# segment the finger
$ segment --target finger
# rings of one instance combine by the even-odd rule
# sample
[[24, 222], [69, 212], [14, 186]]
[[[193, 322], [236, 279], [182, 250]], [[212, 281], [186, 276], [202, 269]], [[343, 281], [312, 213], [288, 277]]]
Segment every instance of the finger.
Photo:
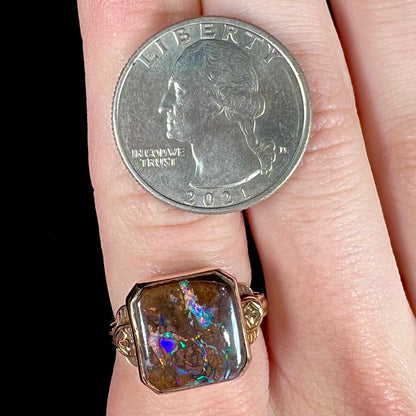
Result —
[[[208, 267], [219, 267], [236, 276], [239, 281], [250, 282], [250, 272], [243, 219], [241, 213], [206, 217], [174, 209], [159, 201], [138, 186], [124, 166], [116, 148], [111, 129], [111, 107], [113, 92], [121, 69], [136, 48], [146, 39], [163, 28], [180, 20], [197, 16], [201, 10], [198, 1], [83, 1], [79, 0], [79, 11], [84, 47], [88, 110], [90, 168], [100, 229], [100, 234], [109, 291], [114, 310], [122, 305], [133, 284], [156, 277]], [[219, 413], [234, 414], [255, 405], [259, 414], [263, 414], [263, 407], [267, 406], [267, 354], [262, 339], [258, 339], [252, 348], [253, 359], [245, 374], [232, 382], [182, 392], [172, 395], [156, 395], [139, 381], [136, 367], [129, 366], [120, 355], [116, 360], [108, 403], [109, 414], [173, 415], [202, 414], [213, 408]]]
[[262, 1], [228, 2], [218, 1], [203, 2], [204, 12], [222, 14], [249, 21], [262, 27], [281, 39], [301, 64], [310, 87], [313, 111], [313, 125], [310, 143], [302, 164], [286, 184], [269, 199], [249, 210], [250, 222], [265, 273], [270, 309], [267, 335], [271, 357], [271, 392], [278, 414], [339, 414], [359, 412], [371, 414], [389, 414], [396, 405], [407, 415], [415, 411], [414, 390], [416, 367], [414, 352], [414, 322], [399, 278], [368, 162], [355, 108], [353, 94], [342, 52], [325, 1]]
[[331, 4], [335, 14], [338, 29], [345, 51], [355, 88], [362, 127], [369, 157], [379, 193], [398, 265], [414, 311], [416, 311], [416, 214], [416, 97], [414, 90], [416, 59], [416, 6], [415, 2], [391, 0], [371, 1], [345, 1], [333, 0]]
[[[217, 265], [230, 263], [235, 251], [239, 253], [245, 252], [244, 226], [240, 214], [217, 217], [205, 217], [174, 209], [156, 199], [138, 185], [125, 168], [116, 147], [111, 128], [111, 108], [114, 89], [122, 67], [137, 47], [153, 34], [175, 21], [196, 16], [199, 12], [198, 2], [192, 1], [174, 3], [134, 1], [126, 2], [110, 1], [81, 1], [79, 7], [84, 47], [88, 108], [90, 172], [94, 190], [107, 278], [114, 308], [120, 306], [131, 286], [139, 276], [142, 280], [157, 275], [182, 271], [184, 262], [190, 270], [196, 266]], [[243, 280], [249, 281], [247, 261], [233, 266], [233, 272]], [[226, 249], [232, 239], [232, 254]], [[201, 227], [205, 230], [203, 235], [196, 234]], [[200, 242], [194, 245], [197, 235]]]

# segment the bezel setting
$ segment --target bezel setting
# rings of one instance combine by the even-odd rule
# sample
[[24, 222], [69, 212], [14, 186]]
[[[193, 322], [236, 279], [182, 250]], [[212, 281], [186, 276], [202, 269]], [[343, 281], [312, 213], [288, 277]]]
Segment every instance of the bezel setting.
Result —
[[140, 377], [143, 383], [157, 393], [171, 392], [234, 379], [242, 374], [250, 361], [250, 352], [237, 280], [220, 270], [209, 270], [186, 275], [177, 276], [156, 281], [136, 284], [127, 297], [126, 302], [135, 344]]

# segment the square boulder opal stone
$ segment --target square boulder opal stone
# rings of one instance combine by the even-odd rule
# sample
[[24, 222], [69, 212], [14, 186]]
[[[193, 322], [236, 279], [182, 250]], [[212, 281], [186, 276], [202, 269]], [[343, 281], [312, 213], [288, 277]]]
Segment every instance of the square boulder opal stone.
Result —
[[217, 383], [238, 377], [249, 361], [249, 349], [245, 333], [237, 283], [234, 278], [219, 271], [210, 271], [160, 281], [136, 285], [126, 299], [134, 335], [141, 379], [149, 387], [156, 392], [161, 393], [185, 389], [207, 384]]

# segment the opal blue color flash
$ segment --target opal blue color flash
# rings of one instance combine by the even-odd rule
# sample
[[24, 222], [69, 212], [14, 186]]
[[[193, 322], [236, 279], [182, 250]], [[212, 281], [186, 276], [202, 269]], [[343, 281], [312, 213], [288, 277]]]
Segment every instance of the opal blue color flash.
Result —
[[159, 346], [165, 350], [167, 354], [171, 354], [171, 352], [175, 349], [176, 345], [176, 341], [172, 339], [161, 338], [159, 341]]

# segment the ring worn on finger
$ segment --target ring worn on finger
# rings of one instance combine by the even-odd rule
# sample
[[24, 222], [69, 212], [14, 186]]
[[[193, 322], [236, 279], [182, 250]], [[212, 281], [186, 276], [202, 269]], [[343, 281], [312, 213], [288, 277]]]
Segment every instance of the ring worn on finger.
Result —
[[[135, 52], [121, 73], [113, 99], [113, 129], [116, 143], [126, 166], [143, 187], [161, 200], [181, 209], [206, 214], [224, 213], [244, 209], [269, 196], [287, 180], [299, 163], [308, 142], [311, 120], [310, 102], [306, 84], [300, 67], [282, 44], [264, 31], [244, 22], [220, 17], [201, 17], [176, 24], [158, 33]], [[248, 285], [237, 282], [235, 278], [220, 270], [209, 270], [135, 285], [117, 314], [111, 330], [114, 344], [130, 363], [138, 367], [143, 383], [158, 394], [231, 380], [241, 375], [250, 361], [250, 345], [258, 336], [262, 320], [267, 313], [267, 302], [264, 295], [253, 292]]]
[[127, 297], [126, 304], [118, 310], [111, 332], [114, 344], [130, 363], [139, 367], [140, 377], [143, 383], [157, 393], [170, 392], [234, 379], [240, 375], [250, 362], [250, 343], [254, 342], [260, 332], [260, 325], [267, 312], [267, 302], [263, 294], [254, 293], [248, 285], [236, 281], [234, 277], [219, 270], [211, 270], [150, 282], [136, 284]]

